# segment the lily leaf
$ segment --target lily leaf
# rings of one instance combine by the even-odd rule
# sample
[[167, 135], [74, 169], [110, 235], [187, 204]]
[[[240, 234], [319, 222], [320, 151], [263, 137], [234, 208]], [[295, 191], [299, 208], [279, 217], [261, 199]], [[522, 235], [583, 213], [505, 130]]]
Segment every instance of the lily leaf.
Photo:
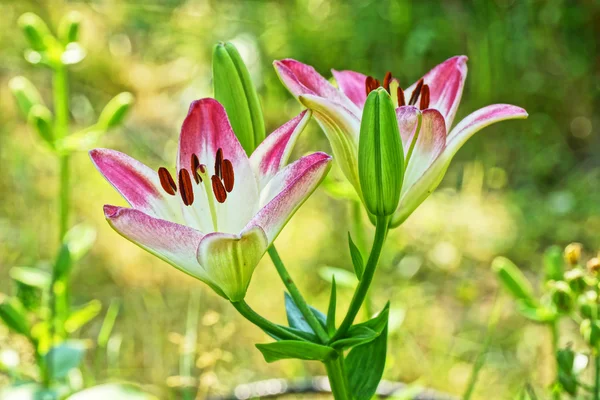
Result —
[[[289, 326], [304, 332], [314, 333], [312, 329], [297, 306], [292, 297], [285, 291], [285, 300], [286, 312]], [[327, 317], [323, 313], [318, 310], [314, 308], [309, 306], [311, 311], [315, 316], [321, 325], [325, 328], [327, 323]]]
[[351, 257], [356, 276], [359, 281], [361, 280], [364, 269], [364, 263], [362, 255], [360, 251], [353, 241], [351, 237], [350, 233], [348, 233], [348, 238]]
[[256, 347], [261, 351], [266, 362], [270, 363], [282, 359], [296, 359], [309, 360], [328, 361], [337, 355], [336, 350], [331, 347], [307, 342], [291, 340], [285, 340], [267, 344], [257, 344]]
[[333, 335], [336, 329], [335, 325], [336, 307], [336, 285], [335, 276], [332, 276], [332, 282], [330, 298], [327, 317], [326, 322], [327, 332], [331, 335]]
[[348, 329], [348, 331], [344, 337], [332, 343], [331, 346], [337, 349], [343, 349], [368, 343], [378, 338], [384, 331], [384, 329], [387, 330], [389, 313], [389, 301], [382, 311], [375, 317], [365, 322], [354, 325]]

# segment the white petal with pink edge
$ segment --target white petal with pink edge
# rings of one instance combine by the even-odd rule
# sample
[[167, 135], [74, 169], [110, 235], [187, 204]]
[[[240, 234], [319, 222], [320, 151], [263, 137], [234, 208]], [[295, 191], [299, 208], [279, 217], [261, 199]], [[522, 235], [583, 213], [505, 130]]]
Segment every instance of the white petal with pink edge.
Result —
[[299, 135], [303, 131], [311, 117], [311, 111], [305, 110], [297, 116], [280, 127], [270, 134], [265, 139], [255, 150], [250, 157], [250, 163], [258, 180], [259, 191], [263, 189], [269, 180], [282, 168], [286, 165]]
[[404, 159], [408, 160], [410, 154], [414, 148], [416, 136], [419, 132], [422, 119], [421, 111], [417, 107], [411, 106], [403, 106], [396, 108], [396, 115], [404, 152]]
[[528, 115], [524, 109], [512, 105], [498, 104], [488, 106], [474, 112], [461, 121], [448, 135], [445, 148], [425, 172], [420, 179], [403, 193], [400, 202], [397, 212], [393, 215], [391, 225], [397, 226], [408, 218], [412, 213], [435, 189], [442, 180], [453, 157], [467, 140], [480, 130], [494, 123], [511, 119], [526, 119]]
[[97, 148], [89, 152], [90, 158], [98, 170], [105, 178], [125, 199], [132, 207], [151, 216], [177, 222], [182, 221], [178, 198], [165, 192], [161, 186], [157, 171], [153, 170], [142, 163], [118, 151], [107, 149]]
[[319, 152], [304, 157], [289, 165], [279, 172], [267, 185], [261, 194], [261, 201], [264, 205], [253, 219], [248, 223], [247, 228], [254, 226], [260, 226], [267, 236], [269, 243], [273, 242], [288, 221], [296, 211], [313, 192], [326, 175], [330, 167], [331, 157], [324, 153]]
[[348, 70], [339, 71], [332, 69], [332, 73], [337, 83], [339, 88], [355, 105], [361, 109], [363, 108], [367, 97], [366, 92], [366, 75], [361, 73]]
[[[211, 190], [206, 191], [204, 185], [194, 185], [194, 203], [188, 207], [182, 205], [184, 214], [187, 223], [204, 231], [217, 231], [237, 234], [258, 210], [258, 189], [255, 177], [248, 158], [233, 131], [224, 108], [220, 103], [213, 99], [208, 98], [193, 102], [181, 130], [177, 169], [185, 168], [191, 171], [192, 153], [197, 156], [200, 163], [206, 165], [209, 179], [215, 172], [215, 164], [217, 152], [220, 148], [224, 159], [230, 160], [233, 166], [234, 174], [234, 184], [232, 192], [228, 193], [226, 201], [221, 203], [215, 201]], [[213, 201], [216, 207], [218, 226], [213, 226], [208, 201]]]
[[221, 289], [230, 301], [239, 301], [244, 298], [254, 270], [269, 246], [266, 235], [260, 227], [254, 226], [243, 231], [239, 234], [215, 233], [208, 234], [201, 240], [197, 250], [197, 260], [211, 280]]
[[[423, 76], [424, 84], [429, 85], [430, 95], [430, 99], [429, 108], [437, 109], [444, 116], [446, 123], [446, 129], [450, 130], [460, 102], [467, 74], [467, 64], [468, 58], [465, 56], [455, 56], [438, 65]], [[405, 90], [405, 98], [409, 100], [417, 84], [415, 83]]]

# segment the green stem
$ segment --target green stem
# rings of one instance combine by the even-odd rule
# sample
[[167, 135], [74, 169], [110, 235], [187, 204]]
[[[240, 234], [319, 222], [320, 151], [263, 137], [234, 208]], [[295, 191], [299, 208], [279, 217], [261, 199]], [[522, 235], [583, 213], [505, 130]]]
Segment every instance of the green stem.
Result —
[[[361, 200], [356, 200], [351, 203], [352, 211], [352, 223], [353, 239], [358, 248], [362, 254], [366, 254], [366, 244], [365, 231], [362, 218], [363, 214], [363, 206]], [[373, 314], [371, 301], [368, 293], [364, 301], [364, 306], [365, 316], [368, 320]]]
[[282, 327], [271, 322], [258, 314], [243, 300], [231, 303], [241, 315], [258, 327], [270, 334], [274, 335], [282, 339], [306, 341], [302, 337], [298, 336]]
[[307, 322], [323, 343], [325, 343], [330, 339], [326, 332], [313, 313], [289, 274], [274, 245], [271, 245], [268, 250], [269, 255], [280, 277], [295, 303]]
[[325, 365], [333, 396], [335, 400], [351, 400], [352, 398], [346, 374], [344, 368], [344, 358], [342, 353], [334, 360], [326, 361]]
[[600, 353], [598, 349], [594, 349], [595, 353], [595, 379], [594, 390], [593, 399], [596, 400], [600, 400]]
[[356, 289], [345, 317], [337, 331], [330, 340], [330, 343], [342, 337], [353, 323], [363, 303], [373, 279], [374, 275], [386, 236], [388, 227], [389, 217], [378, 216], [376, 223], [376, 230], [370, 254], [361, 280]]
[[[558, 327], [559, 319], [555, 319], [555, 320], [551, 322], [550, 327], [551, 328], [552, 354], [554, 360], [557, 360], [557, 355], [559, 348], [559, 331]], [[554, 400], [560, 400], [561, 398], [560, 390], [555, 387], [552, 392], [552, 396]], [[559, 382], [559, 367], [557, 361], [555, 361], [556, 375], [555, 382]]]

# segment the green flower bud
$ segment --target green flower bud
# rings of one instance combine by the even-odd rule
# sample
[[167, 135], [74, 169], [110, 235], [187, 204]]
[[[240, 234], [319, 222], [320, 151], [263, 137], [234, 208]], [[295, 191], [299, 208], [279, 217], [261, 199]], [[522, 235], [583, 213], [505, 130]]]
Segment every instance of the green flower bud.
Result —
[[43, 101], [40, 94], [33, 84], [26, 78], [22, 76], [13, 77], [9, 82], [9, 88], [11, 91], [23, 116], [27, 118], [31, 109], [34, 105], [41, 104], [43, 105]]
[[580, 325], [580, 332], [583, 337], [590, 346], [596, 347], [600, 338], [600, 326], [598, 325], [598, 321], [592, 321], [589, 319], [585, 319]]
[[52, 147], [54, 146], [54, 137], [52, 123], [53, 125], [53, 116], [49, 109], [45, 106], [40, 104], [35, 104], [31, 109], [28, 116], [28, 120], [29, 124], [44, 141]]
[[555, 280], [560, 280], [563, 278], [564, 268], [564, 264], [563, 257], [561, 249], [557, 246], [553, 246], [548, 248], [544, 254], [545, 279], [546, 281]]
[[134, 98], [132, 94], [128, 92], [124, 92], [117, 95], [112, 99], [109, 102], [102, 111], [98, 119], [97, 127], [103, 130], [108, 130], [115, 127], [121, 123], [134, 101]]
[[82, 17], [80, 13], [76, 11], [71, 11], [64, 16], [61, 20], [58, 27], [58, 37], [63, 44], [66, 45], [69, 43], [76, 42], [78, 41], [80, 28]]
[[564, 275], [564, 279], [569, 285], [573, 291], [578, 294], [583, 292], [586, 288], [587, 284], [585, 277], [584, 271], [580, 268], [575, 268], [565, 272]]
[[20, 27], [23, 31], [33, 50], [40, 51], [46, 51], [54, 40], [55, 40], [44, 21], [34, 13], [29, 12], [24, 14], [19, 18], [18, 23]]
[[213, 55], [213, 72], [214, 98], [223, 105], [227, 113], [234, 131], [246, 153], [250, 155], [254, 150], [265, 138], [265, 126], [258, 95], [250, 77], [248, 70], [241, 57], [234, 45], [230, 43], [220, 43], [214, 46]]
[[507, 291], [516, 299], [531, 307], [535, 307], [537, 302], [535, 299], [532, 286], [528, 280], [516, 265], [509, 260], [503, 257], [498, 257], [492, 261], [492, 268], [497, 275], [500, 281]]
[[369, 212], [377, 216], [387, 216], [393, 214], [399, 202], [404, 171], [404, 155], [394, 108], [390, 96], [384, 88], [371, 91], [366, 101], [361, 122], [358, 156], [359, 179], [366, 207]]
[[573, 306], [573, 294], [571, 289], [567, 283], [563, 281], [551, 281], [549, 284], [552, 302], [561, 313], [567, 313], [571, 311]]
[[594, 290], [590, 290], [579, 296], [577, 302], [578, 302], [579, 310], [582, 316], [586, 318], [595, 319], [597, 316], [598, 309], [597, 300], [597, 294]]

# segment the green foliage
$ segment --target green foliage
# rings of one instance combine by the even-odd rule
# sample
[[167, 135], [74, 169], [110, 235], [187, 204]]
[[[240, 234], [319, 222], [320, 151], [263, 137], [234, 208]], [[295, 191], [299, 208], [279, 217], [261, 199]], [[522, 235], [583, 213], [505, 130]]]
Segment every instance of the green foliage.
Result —
[[336, 322], [335, 320], [336, 316], [337, 294], [337, 290], [336, 285], [335, 276], [332, 276], [331, 287], [331, 291], [330, 295], [328, 311], [326, 321], [326, 325], [328, 334], [331, 335], [335, 332], [335, 326]]
[[389, 316], [389, 301], [382, 311], [375, 317], [365, 322], [354, 325], [350, 327], [344, 337], [331, 343], [331, 346], [337, 349], [344, 349], [360, 345], [365, 344], [377, 338], [387, 329]]
[[79, 341], [69, 340], [51, 348], [45, 356], [46, 362], [52, 374], [53, 378], [60, 380], [65, 378], [69, 372], [71, 370], [78, 367], [82, 360], [86, 349], [85, 348], [82, 342]]
[[257, 344], [256, 347], [262, 352], [265, 361], [269, 363], [283, 359], [293, 359], [327, 361], [337, 356], [337, 352], [333, 348], [308, 342], [288, 340], [283, 340], [277, 342], [266, 344]]
[[497, 257], [492, 264], [492, 268], [507, 291], [516, 299], [520, 301], [525, 305], [529, 307], [536, 307], [536, 301], [534, 297], [533, 289], [530, 283], [524, 275], [514, 263], [507, 259], [502, 257]]
[[351, 237], [350, 233], [348, 233], [348, 239], [350, 251], [352, 262], [357, 279], [360, 280], [362, 276], [364, 269], [364, 263], [362, 255], [360, 251], [353, 241]]

